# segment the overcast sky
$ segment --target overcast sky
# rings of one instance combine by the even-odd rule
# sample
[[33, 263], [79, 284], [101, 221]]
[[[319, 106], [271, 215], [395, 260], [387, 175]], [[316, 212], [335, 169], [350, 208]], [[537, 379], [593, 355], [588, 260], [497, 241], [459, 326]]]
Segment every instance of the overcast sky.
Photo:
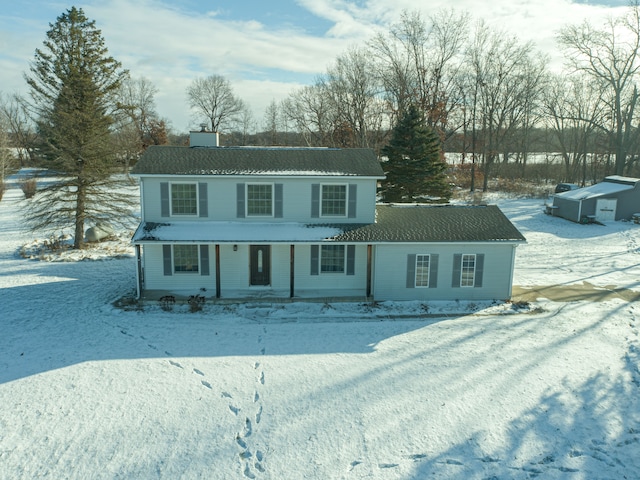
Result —
[[[595, 24], [623, 12], [626, 0], [581, 1], [559, 0], [267, 0], [89, 0], [76, 3], [103, 33], [110, 54], [130, 70], [132, 77], [147, 77], [157, 88], [156, 102], [159, 114], [168, 120], [176, 131], [184, 132], [199, 123], [191, 118], [185, 94], [186, 87], [196, 78], [216, 74], [222, 75], [231, 81], [235, 93], [252, 107], [256, 120], [261, 123], [265, 108], [271, 101], [284, 99], [295, 87], [312, 83], [346, 48], [362, 44], [379, 30], [388, 31], [389, 26], [397, 21], [403, 10], [420, 10], [425, 17], [445, 7], [469, 12], [475, 20], [484, 19], [496, 29], [503, 29], [515, 34], [523, 41], [534, 40], [541, 51], [556, 52], [554, 36], [563, 25], [587, 18]], [[3, 1], [0, 23], [0, 93], [27, 92], [23, 77], [37, 48], [41, 47], [51, 22], [73, 5], [55, 0], [26, 0], [22, 2]]]

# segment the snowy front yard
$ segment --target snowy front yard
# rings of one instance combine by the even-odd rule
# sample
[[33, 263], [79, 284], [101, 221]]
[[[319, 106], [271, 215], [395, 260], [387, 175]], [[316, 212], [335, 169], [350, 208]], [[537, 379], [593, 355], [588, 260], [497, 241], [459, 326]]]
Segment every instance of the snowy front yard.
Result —
[[[0, 205], [0, 479], [33, 478], [90, 478], [423, 479], [523, 479], [534, 478], [613, 479], [640, 478], [640, 305], [615, 298], [604, 301], [555, 302], [540, 298], [526, 310], [507, 305], [439, 303], [353, 304], [208, 305], [199, 313], [178, 305], [170, 313], [155, 305], [131, 311], [113, 307], [112, 302], [135, 289], [134, 259], [62, 262], [26, 260], [16, 253], [34, 237], [19, 230], [21, 191], [11, 188]], [[640, 226], [619, 221], [610, 225], [578, 225], [543, 215], [541, 200], [499, 200], [499, 205], [528, 239], [529, 244], [518, 247], [514, 283], [523, 287], [588, 283], [602, 289], [616, 287], [640, 291]]]

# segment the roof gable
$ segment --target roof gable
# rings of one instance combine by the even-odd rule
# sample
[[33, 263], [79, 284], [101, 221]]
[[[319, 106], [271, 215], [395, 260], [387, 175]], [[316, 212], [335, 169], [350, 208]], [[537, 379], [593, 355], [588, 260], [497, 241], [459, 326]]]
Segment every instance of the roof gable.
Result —
[[150, 146], [141, 157], [132, 170], [132, 175], [258, 175], [319, 176], [348, 176], [385, 177], [374, 150], [368, 149], [293, 148], [263, 147], [196, 147]]

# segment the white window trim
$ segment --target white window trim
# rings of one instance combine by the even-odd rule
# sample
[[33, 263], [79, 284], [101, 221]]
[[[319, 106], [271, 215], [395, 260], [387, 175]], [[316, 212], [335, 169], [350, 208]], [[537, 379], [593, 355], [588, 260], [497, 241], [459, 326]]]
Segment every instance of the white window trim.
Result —
[[[349, 204], [349, 183], [320, 183], [319, 202], [319, 217], [330, 218], [345, 218], [348, 216]], [[345, 210], [344, 214], [340, 215], [329, 215], [323, 214], [323, 188], [326, 186], [341, 186], [345, 188]]]
[[[319, 253], [318, 258], [318, 273], [321, 275], [346, 275], [347, 267], [347, 250], [346, 245], [320, 245]], [[323, 271], [322, 268], [323, 247], [329, 247], [327, 246], [338, 247], [342, 247], [343, 251], [343, 267], [342, 271]]]
[[[462, 254], [460, 262], [460, 288], [474, 288], [476, 279], [477, 259], [477, 254]], [[464, 271], [464, 263], [465, 257], [473, 257], [474, 262], [473, 273], [473, 281], [471, 285], [463, 285]]]
[[[275, 212], [275, 184], [267, 182], [249, 182], [245, 184], [245, 218], [274, 218]], [[248, 193], [250, 185], [269, 185], [271, 188], [271, 214], [260, 215], [254, 214], [249, 214], [249, 193]]]
[[[199, 197], [199, 187], [198, 182], [188, 182], [169, 182], [169, 206], [170, 216], [173, 217], [185, 218], [192, 217], [199, 217], [200, 198]], [[173, 209], [173, 185], [194, 185], [196, 193], [196, 214], [174, 214]]]
[[202, 261], [200, 253], [200, 249], [198, 245], [196, 245], [196, 248], [198, 260], [197, 271], [176, 271], [175, 252], [175, 246], [189, 246], [192, 244], [185, 243], [180, 244], [176, 244], [172, 245], [172, 259], [171, 257], [172, 263], [172, 271], [174, 275], [201, 275]]
[[[416, 254], [414, 272], [414, 288], [428, 288], [431, 281], [431, 254]], [[427, 270], [427, 285], [417, 285], [418, 275], [418, 261], [419, 257], [429, 257], [429, 264]]]

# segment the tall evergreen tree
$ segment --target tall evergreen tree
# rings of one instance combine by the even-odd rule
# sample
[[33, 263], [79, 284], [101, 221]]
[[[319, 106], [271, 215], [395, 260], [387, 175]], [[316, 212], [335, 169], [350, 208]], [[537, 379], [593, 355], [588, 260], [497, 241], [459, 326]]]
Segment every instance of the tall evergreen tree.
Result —
[[443, 160], [440, 140], [436, 132], [425, 123], [422, 113], [415, 106], [411, 106], [393, 129], [391, 141], [381, 151], [382, 156], [387, 158], [382, 165], [386, 178], [382, 184], [381, 193], [383, 201], [387, 202], [410, 203], [416, 201], [426, 201], [431, 200], [440, 203], [447, 203], [451, 196], [451, 188], [447, 180], [445, 172], [447, 167]]
[[108, 55], [104, 40], [94, 21], [88, 20], [82, 9], [73, 7], [57, 18], [56, 24], [51, 24], [42, 48], [36, 50], [30, 69], [25, 78], [30, 88], [32, 114], [36, 122], [41, 143], [40, 150], [47, 165], [61, 174], [63, 180], [41, 190], [31, 204], [27, 219], [33, 229], [74, 227], [74, 248], [82, 248], [84, 243], [84, 227], [87, 222], [109, 221], [117, 224], [131, 213], [132, 199], [122, 195], [115, 184], [114, 174], [118, 165], [117, 155], [112, 147], [111, 129], [116, 101], [115, 94], [128, 73], [121, 69], [121, 64]]

